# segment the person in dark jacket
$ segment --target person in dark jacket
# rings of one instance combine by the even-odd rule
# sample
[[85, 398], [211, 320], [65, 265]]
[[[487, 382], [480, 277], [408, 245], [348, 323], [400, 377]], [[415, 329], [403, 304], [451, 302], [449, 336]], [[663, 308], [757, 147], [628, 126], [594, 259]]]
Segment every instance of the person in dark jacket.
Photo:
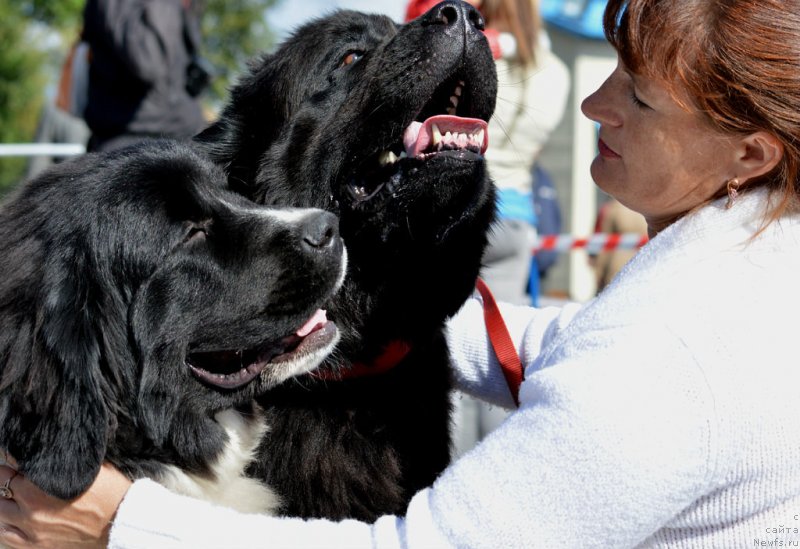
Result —
[[188, 138], [206, 126], [196, 94], [200, 92], [187, 75], [192, 73], [200, 44], [199, 18], [194, 0], [88, 0], [84, 10], [83, 39], [89, 43], [91, 51], [89, 95], [84, 117], [92, 133], [88, 147], [90, 151], [115, 149], [141, 139], [156, 136]]

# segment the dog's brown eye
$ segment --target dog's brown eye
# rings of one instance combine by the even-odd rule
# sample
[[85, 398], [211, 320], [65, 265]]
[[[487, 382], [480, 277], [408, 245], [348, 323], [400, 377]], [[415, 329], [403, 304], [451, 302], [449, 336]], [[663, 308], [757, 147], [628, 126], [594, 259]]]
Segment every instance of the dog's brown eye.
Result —
[[203, 240], [207, 237], [211, 226], [211, 220], [205, 220], [198, 222], [193, 222], [187, 223], [186, 229], [186, 233], [183, 240], [184, 244], [190, 243]]
[[342, 60], [341, 66], [348, 66], [353, 64], [357, 61], [363, 56], [363, 52], [358, 51], [354, 51], [347, 54]]
[[187, 243], [203, 239], [207, 236], [205, 229], [198, 227], [193, 227], [188, 233], [185, 238], [185, 242]]

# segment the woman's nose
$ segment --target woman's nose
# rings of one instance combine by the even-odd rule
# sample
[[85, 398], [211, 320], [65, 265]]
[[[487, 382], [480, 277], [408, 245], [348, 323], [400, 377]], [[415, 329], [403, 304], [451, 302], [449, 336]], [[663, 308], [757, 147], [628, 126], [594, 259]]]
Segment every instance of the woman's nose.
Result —
[[611, 78], [609, 78], [594, 92], [584, 99], [581, 104], [581, 109], [584, 115], [591, 120], [598, 123], [614, 126], [619, 126], [622, 122], [621, 116], [615, 106], [613, 88], [611, 84]]

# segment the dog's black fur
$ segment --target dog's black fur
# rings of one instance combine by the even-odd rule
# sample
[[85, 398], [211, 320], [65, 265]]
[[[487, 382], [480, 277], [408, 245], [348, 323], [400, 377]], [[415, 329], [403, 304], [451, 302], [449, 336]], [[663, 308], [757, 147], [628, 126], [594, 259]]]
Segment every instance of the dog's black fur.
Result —
[[[343, 249], [334, 215], [319, 210], [286, 212], [274, 217], [271, 211], [225, 189], [225, 176], [219, 168], [184, 144], [157, 141], [114, 153], [87, 156], [59, 165], [21, 188], [0, 210], [0, 389], [0, 446], [16, 458], [22, 473], [48, 493], [65, 499], [79, 495], [93, 480], [104, 458], [132, 477], [163, 477], [170, 468], [203, 478], [214, 476], [211, 464], [220, 457], [228, 441], [227, 433], [215, 420], [215, 413], [235, 408], [246, 422], [255, 420], [253, 397], [292, 375], [291, 369], [270, 359], [283, 352], [283, 360], [309, 350], [308, 336], [298, 347], [295, 332], [332, 293], [343, 275]], [[248, 383], [222, 389], [202, 367], [216, 363], [219, 374], [231, 374], [243, 364], [226, 371], [222, 351], [256, 349], [259, 357], [244, 355], [239, 360], [271, 361], [264, 372]], [[315, 356], [301, 374], [316, 366], [321, 357]]]
[[345, 375], [352, 363], [371, 364], [391, 342], [402, 341], [410, 346], [410, 353], [389, 373], [339, 381], [309, 377], [288, 382], [259, 400], [269, 413], [270, 430], [251, 473], [265, 480], [284, 499], [283, 513], [308, 517], [373, 519], [384, 513], [403, 513], [411, 495], [432, 482], [450, 460], [450, 400], [451, 377], [443, 325], [473, 290], [488, 229], [494, 215], [494, 193], [481, 154], [461, 148], [428, 154], [379, 167], [377, 159], [382, 150], [402, 151], [404, 130], [414, 121], [445, 113], [455, 89], [463, 81], [457, 115], [488, 120], [494, 109], [496, 86], [494, 62], [481, 30], [483, 23], [478, 12], [462, 2], [448, 0], [408, 25], [397, 25], [385, 17], [342, 11], [303, 26], [272, 55], [263, 56], [232, 90], [232, 96], [219, 121], [198, 137], [213, 159], [225, 168], [233, 189], [264, 204], [321, 207], [337, 214], [348, 251], [348, 273], [342, 290], [327, 305], [328, 316], [342, 329], [342, 340], [323, 368]]

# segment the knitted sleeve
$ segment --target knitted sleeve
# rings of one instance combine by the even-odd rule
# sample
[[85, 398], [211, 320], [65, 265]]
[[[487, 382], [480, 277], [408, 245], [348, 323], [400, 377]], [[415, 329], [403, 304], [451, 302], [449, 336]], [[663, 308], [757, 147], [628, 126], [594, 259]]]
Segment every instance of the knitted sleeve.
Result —
[[[487, 402], [508, 408], [515, 406], [512, 397], [491, 346], [484, 322], [482, 301], [476, 293], [449, 322], [447, 328], [447, 338], [458, 389]], [[540, 309], [501, 303], [499, 307], [520, 356], [522, 363], [527, 369], [526, 377], [539, 367], [537, 360], [541, 350], [565, 327], [580, 308], [580, 304], [570, 303], [562, 308], [550, 307]]]
[[480, 444], [449, 467], [431, 489], [428, 501], [432, 520], [455, 547], [564, 547], [631, 548], [645, 540], [710, 489], [714, 463], [717, 419], [707, 383], [691, 352], [677, 339], [664, 333], [664, 328], [640, 326], [586, 334], [568, 334], [571, 343], [560, 347], [523, 383], [520, 394], [522, 406]]

